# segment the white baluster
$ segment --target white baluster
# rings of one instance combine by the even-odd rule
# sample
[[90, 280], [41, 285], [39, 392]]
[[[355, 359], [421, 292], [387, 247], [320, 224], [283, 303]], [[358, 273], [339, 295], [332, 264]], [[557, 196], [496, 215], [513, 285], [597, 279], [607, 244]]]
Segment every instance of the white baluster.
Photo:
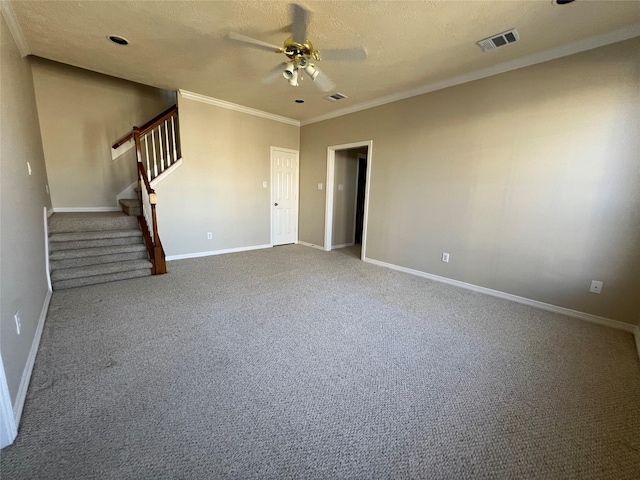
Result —
[[173, 156], [174, 162], [177, 161], [177, 144], [174, 119], [174, 116], [171, 116], [172, 133], [173, 147]]
[[158, 173], [157, 156], [156, 148], [154, 131], [153, 130], [151, 131], [152, 141], [153, 159], [154, 173], [153, 178], [157, 177]]
[[166, 146], [167, 158], [167, 167], [169, 167], [171, 163], [170, 146], [169, 142], [168, 121], [166, 120], [164, 121], [165, 133]]
[[161, 125], [159, 125], [158, 128], [159, 145], [160, 163], [160, 173], [162, 173], [165, 169], [165, 159], [164, 157], [165, 153], [163, 147], [163, 142]]
[[151, 176], [150, 161], [148, 145], [148, 135], [144, 135], [146, 154], [147, 174], [148, 181], [151, 181]]

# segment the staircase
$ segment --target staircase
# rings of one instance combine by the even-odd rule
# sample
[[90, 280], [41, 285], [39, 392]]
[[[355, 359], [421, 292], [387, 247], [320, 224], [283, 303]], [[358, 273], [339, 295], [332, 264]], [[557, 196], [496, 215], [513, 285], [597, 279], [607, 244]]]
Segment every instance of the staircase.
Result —
[[54, 213], [49, 220], [49, 243], [51, 278], [53, 290], [59, 290], [151, 275], [152, 266], [139, 224], [138, 218], [121, 212], [99, 212], [95, 213]]
[[157, 196], [150, 183], [182, 164], [178, 131], [178, 110], [175, 104], [140, 127], [133, 127], [132, 131], [116, 142], [111, 148], [116, 149], [132, 140], [136, 151], [137, 178], [136, 199], [123, 199], [119, 201], [124, 212], [72, 213], [55, 213], [48, 221], [50, 271], [53, 290], [58, 290], [139, 277], [166, 273], [165, 253], [159, 237], [156, 213]]

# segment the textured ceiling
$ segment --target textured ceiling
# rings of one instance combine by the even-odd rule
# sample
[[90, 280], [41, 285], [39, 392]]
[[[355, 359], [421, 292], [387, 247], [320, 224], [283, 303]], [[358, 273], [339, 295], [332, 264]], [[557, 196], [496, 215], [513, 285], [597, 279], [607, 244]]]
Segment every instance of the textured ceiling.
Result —
[[[566, 6], [553, 5], [551, 0], [509, 1], [300, 1], [301, 5], [313, 11], [308, 36], [317, 49], [362, 46], [368, 50], [368, 59], [360, 63], [321, 61], [317, 65], [336, 82], [338, 91], [350, 97], [337, 103], [329, 103], [308, 78], [298, 87], [291, 87], [283, 78], [270, 85], [261, 84], [261, 79], [279, 63], [286, 59], [283, 55], [249, 48], [226, 38], [230, 30], [280, 46], [288, 34], [290, 21], [290, 3], [273, 1], [15, 1], [11, 3], [31, 54], [153, 86], [174, 90], [182, 89], [304, 121], [340, 109], [429, 84], [640, 23], [640, 1], [598, 1], [578, 0]], [[476, 41], [515, 27], [521, 36], [517, 43], [484, 54]], [[131, 42], [126, 48], [113, 44], [105, 38], [112, 34], [123, 36]], [[305, 104], [293, 103], [296, 98], [304, 98]]]

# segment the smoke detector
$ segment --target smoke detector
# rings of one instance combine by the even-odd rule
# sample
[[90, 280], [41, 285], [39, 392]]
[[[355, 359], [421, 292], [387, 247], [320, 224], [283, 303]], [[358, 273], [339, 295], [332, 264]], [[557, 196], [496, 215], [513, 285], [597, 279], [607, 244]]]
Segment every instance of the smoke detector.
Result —
[[477, 43], [485, 52], [513, 43], [519, 40], [519, 35], [515, 28], [511, 30], [489, 37], [478, 42]]

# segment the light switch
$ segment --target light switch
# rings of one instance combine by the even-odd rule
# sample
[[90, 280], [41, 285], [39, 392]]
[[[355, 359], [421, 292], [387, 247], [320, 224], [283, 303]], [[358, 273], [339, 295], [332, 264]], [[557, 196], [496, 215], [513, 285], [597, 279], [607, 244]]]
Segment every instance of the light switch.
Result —
[[323, 190], [323, 185], [322, 183], [318, 183], [318, 190]]
[[263, 188], [267, 188], [267, 181], [263, 181], [262, 186]]
[[342, 184], [338, 184], [338, 189], [339, 191], [343, 191], [344, 189], [344, 185]]

